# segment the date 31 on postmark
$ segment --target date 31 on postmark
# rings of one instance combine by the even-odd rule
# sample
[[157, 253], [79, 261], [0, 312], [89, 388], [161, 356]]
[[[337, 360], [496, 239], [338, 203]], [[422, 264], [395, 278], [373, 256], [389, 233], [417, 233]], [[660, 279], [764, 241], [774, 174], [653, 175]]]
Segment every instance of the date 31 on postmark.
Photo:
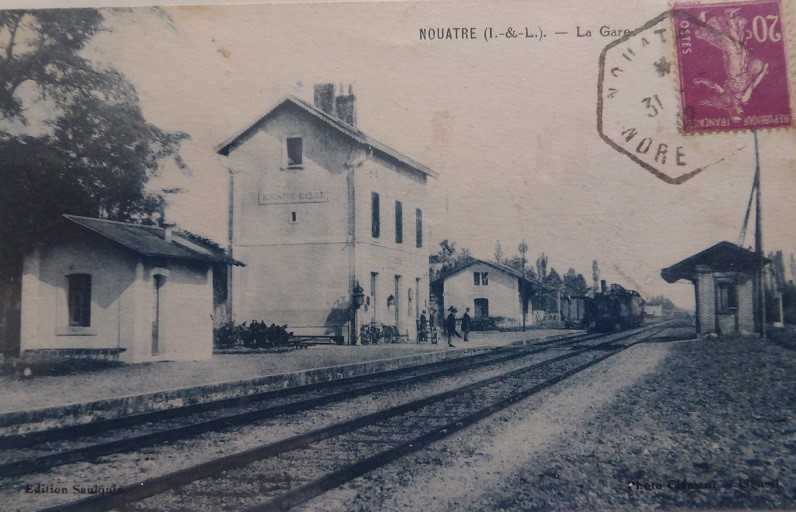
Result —
[[789, 91], [786, 50], [786, 34], [779, 0], [753, 0], [743, 2], [721, 3], [676, 2], [673, 11], [681, 94], [682, 130], [686, 133], [700, 133], [785, 127], [793, 125]]

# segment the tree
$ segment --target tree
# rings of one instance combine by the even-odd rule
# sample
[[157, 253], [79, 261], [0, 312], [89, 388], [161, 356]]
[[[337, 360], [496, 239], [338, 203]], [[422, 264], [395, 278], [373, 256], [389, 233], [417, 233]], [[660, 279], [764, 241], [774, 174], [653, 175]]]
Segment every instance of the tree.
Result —
[[585, 277], [581, 274], [577, 273], [574, 268], [570, 267], [563, 277], [563, 294], [570, 296], [584, 296], [589, 290]]
[[558, 294], [563, 290], [563, 281], [561, 277], [554, 268], [550, 268], [547, 276], [541, 281], [551, 290], [540, 297], [543, 311], [554, 312], [558, 311]]
[[455, 242], [450, 242], [448, 239], [444, 239], [440, 244], [440, 251], [431, 257], [437, 260], [441, 265], [441, 271], [444, 272], [472, 258], [471, 254], [467, 248], [457, 249]]
[[796, 280], [796, 256], [792, 253], [791, 253], [789, 261], [790, 279], [791, 280]]
[[501, 245], [499, 241], [496, 241], [495, 245], [494, 256], [496, 262], [499, 263], [503, 263], [505, 256]]
[[598, 263], [596, 259], [592, 262], [592, 271], [593, 289], [594, 293], [598, 293], [600, 290], [600, 271]]
[[[117, 70], [94, 63], [82, 53], [94, 35], [105, 29], [102, 15], [97, 9], [0, 11], [0, 182], [4, 185], [0, 189], [0, 285], [17, 287], [24, 255], [39, 244], [57, 236], [63, 213], [154, 223], [162, 221], [165, 202], [161, 197], [149, 193], [144, 186], [149, 178], [156, 174], [162, 161], [171, 157], [180, 168], [186, 168], [178, 153], [180, 143], [188, 136], [182, 133], [169, 133], [147, 122], [142, 113], [135, 87]], [[0, 308], [5, 319], [17, 300], [13, 294], [3, 293]], [[3, 348], [8, 348], [8, 332], [1, 333]]]
[[547, 257], [544, 252], [536, 259], [536, 270], [538, 278], [544, 282], [547, 276], [548, 257]]

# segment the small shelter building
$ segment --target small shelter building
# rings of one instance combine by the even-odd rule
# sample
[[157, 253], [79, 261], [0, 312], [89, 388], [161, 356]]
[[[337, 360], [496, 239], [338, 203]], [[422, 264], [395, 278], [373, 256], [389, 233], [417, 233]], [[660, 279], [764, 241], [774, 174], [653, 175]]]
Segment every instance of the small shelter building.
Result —
[[671, 284], [682, 279], [691, 281], [695, 288], [696, 318], [696, 330], [698, 334], [730, 334], [735, 333], [748, 334], [756, 331], [755, 314], [755, 297], [754, 276], [768, 260], [751, 251], [729, 242], [723, 241], [660, 271], [662, 278]]
[[65, 215], [64, 227], [59, 232], [59, 238], [35, 250], [25, 258], [23, 266], [20, 347], [21, 354], [52, 353], [87, 355], [110, 355], [126, 362], [141, 362], [163, 360], [198, 360], [211, 358], [213, 343], [213, 266], [237, 264], [217, 248], [211, 247], [186, 233], [160, 227], [139, 225], [78, 216]]

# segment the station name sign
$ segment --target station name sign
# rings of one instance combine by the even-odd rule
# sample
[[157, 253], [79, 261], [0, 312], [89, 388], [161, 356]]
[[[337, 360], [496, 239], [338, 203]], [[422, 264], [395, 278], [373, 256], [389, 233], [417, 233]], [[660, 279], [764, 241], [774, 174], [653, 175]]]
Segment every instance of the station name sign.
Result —
[[288, 204], [307, 203], [324, 203], [329, 201], [329, 197], [327, 191], [313, 191], [291, 192], [287, 192], [269, 193], [260, 191], [258, 203], [261, 205]]

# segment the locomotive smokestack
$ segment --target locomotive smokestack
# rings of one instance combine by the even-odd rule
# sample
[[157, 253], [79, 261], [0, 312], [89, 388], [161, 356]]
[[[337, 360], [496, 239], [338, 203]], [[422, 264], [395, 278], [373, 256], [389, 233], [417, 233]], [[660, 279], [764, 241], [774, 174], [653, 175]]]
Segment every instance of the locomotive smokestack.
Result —
[[603, 294], [607, 293], [607, 285], [606, 280], [601, 280], [600, 283], [601, 291]]

